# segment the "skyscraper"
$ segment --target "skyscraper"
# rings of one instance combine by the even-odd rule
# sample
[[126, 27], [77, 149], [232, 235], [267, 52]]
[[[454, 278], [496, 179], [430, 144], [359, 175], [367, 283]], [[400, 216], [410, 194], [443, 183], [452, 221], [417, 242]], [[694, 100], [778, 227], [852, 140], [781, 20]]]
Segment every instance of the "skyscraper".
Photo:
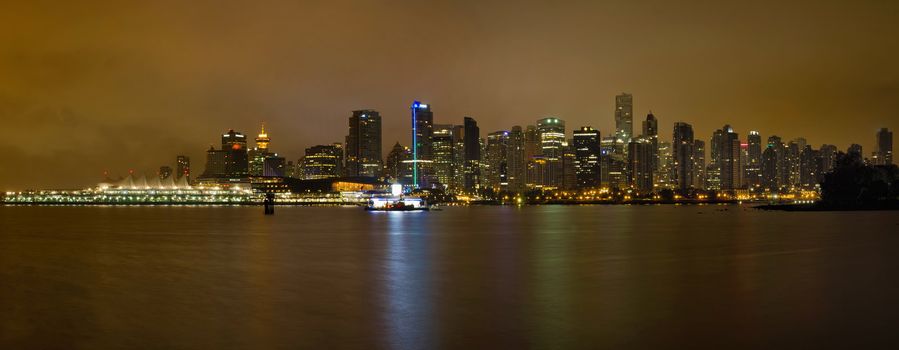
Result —
[[876, 144], [877, 150], [874, 157], [874, 165], [888, 165], [893, 164], [892, 156], [893, 142], [893, 133], [886, 128], [881, 128], [876, 135]]
[[264, 160], [271, 155], [268, 148], [271, 140], [265, 130], [265, 126], [263, 122], [260, 132], [255, 139], [256, 147], [248, 151], [249, 161], [249, 174], [255, 176], [263, 176], [264, 170]]
[[810, 146], [806, 145], [804, 149], [800, 153], [799, 159], [800, 161], [800, 186], [802, 189], [809, 190], [815, 189], [818, 182], [819, 167], [821, 163], [819, 153], [817, 150], [813, 150]]
[[625, 153], [626, 149], [623, 145], [622, 140], [614, 136], [602, 137], [601, 143], [600, 164], [600, 183], [602, 187], [611, 189], [627, 187], [627, 157]]
[[316, 179], [332, 178], [340, 176], [340, 161], [342, 157], [343, 151], [338, 144], [332, 144], [330, 145], [318, 145], [306, 148], [302, 163], [302, 177], [307, 180]]
[[660, 142], [658, 150], [659, 164], [657, 175], [654, 184], [657, 189], [672, 189], [674, 188], [672, 175], [674, 167], [672, 144], [669, 142]]
[[445, 124], [434, 125], [432, 139], [432, 145], [434, 161], [433, 166], [435, 176], [438, 182], [447, 188], [452, 184], [455, 170], [454, 163], [454, 138], [454, 126]]
[[397, 142], [387, 156], [386, 161], [386, 177], [390, 178], [399, 183], [406, 184], [412, 184], [412, 155], [410, 149], [401, 145]]
[[563, 170], [562, 166], [563, 146], [565, 142], [565, 124], [563, 120], [551, 117], [541, 119], [537, 121], [537, 129], [540, 136], [542, 154], [547, 163], [546, 169], [547, 173], [544, 177], [544, 188], [561, 188], [563, 181]]
[[506, 189], [508, 185], [507, 151], [508, 147], [509, 131], [497, 131], [492, 133], [488, 134], [487, 139], [485, 159], [486, 163], [484, 166], [485, 172], [482, 178], [485, 188], [491, 189], [498, 192]]
[[628, 144], [628, 153], [627, 151], [628, 163], [627, 170], [628, 185], [640, 192], [644, 193], [648, 193], [653, 190], [652, 173], [651, 161], [652, 163], [651, 150], [652, 144], [648, 140], [641, 138], [633, 138]]
[[513, 126], [509, 134], [507, 157], [508, 183], [509, 183], [508, 190], [516, 192], [521, 192], [525, 190], [526, 186], [526, 177], [527, 163], [525, 157], [525, 134], [520, 126]]
[[182, 177], [186, 177], [189, 184], [190, 178], [191, 173], [190, 168], [190, 159], [188, 156], [180, 155], [176, 157], [176, 180], [180, 180]]
[[475, 192], [479, 188], [480, 182], [480, 158], [481, 160], [480, 143], [479, 128], [476, 121], [470, 117], [464, 117], [464, 134], [463, 138], [464, 148], [464, 158], [465, 173], [464, 182], [465, 190], [469, 192]]
[[837, 152], [837, 148], [835, 145], [825, 144], [821, 146], [819, 151], [822, 162], [821, 169], [822, 174], [832, 171], [832, 170], [835, 165]]
[[673, 179], [677, 189], [683, 191], [694, 187], [693, 178], [694, 166], [694, 135], [692, 125], [682, 122], [676, 122], [674, 128], [672, 146], [674, 164]]
[[248, 175], [248, 154], [246, 136], [233, 130], [228, 130], [230, 131], [222, 136], [222, 150], [225, 151], [224, 167], [226, 176], [231, 177], [238, 177]]
[[381, 175], [382, 167], [382, 124], [379, 112], [372, 110], [357, 110], [353, 111], [348, 123], [348, 134], [346, 138], [344, 174], [348, 176], [363, 176], [376, 177]]
[[412, 116], [412, 133], [413, 177], [413, 185], [417, 188], [427, 188], [436, 180], [433, 176], [433, 165], [432, 142], [431, 138], [433, 133], [433, 113], [429, 105], [415, 100], [411, 106]]
[[786, 148], [780, 137], [773, 135], [768, 138], [766, 149], [763, 152], [762, 170], [763, 184], [768, 191], [777, 192], [789, 185], [789, 164], [786, 160]]
[[760, 190], [762, 183], [761, 165], [762, 159], [762, 142], [760, 134], [758, 131], [750, 131], [747, 139], [748, 143], [747, 156], [747, 162], [745, 168], [745, 174], [746, 182], [750, 189], [756, 191]]
[[581, 189], [597, 188], [600, 184], [600, 168], [601, 140], [599, 131], [588, 126], [584, 126], [579, 129], [574, 131], [572, 140], [575, 156], [576, 188]]
[[693, 183], [696, 188], [701, 189], [710, 189], [706, 187], [708, 182], [707, 175], [705, 148], [705, 142], [695, 138], [693, 148], [693, 161], [694, 165], [693, 170]]
[[643, 121], [642, 134], [643, 138], [649, 143], [650, 151], [650, 165], [652, 172], [653, 179], [652, 180], [654, 185], [657, 181], [659, 169], [659, 151], [658, 128], [658, 121], [654, 115], [650, 112], [647, 116], [645, 121]]
[[633, 98], [631, 94], [627, 93], [623, 93], [615, 97], [615, 114], [616, 132], [615, 136], [620, 139], [626, 144], [633, 136]]
[[720, 173], [720, 189], [725, 190], [733, 190], [741, 187], [742, 183], [742, 171], [740, 162], [741, 156], [741, 145], [738, 134], [734, 132], [730, 125], [725, 125], [721, 130], [721, 138], [718, 140], [719, 144], [717, 145], [718, 151], [716, 162]]

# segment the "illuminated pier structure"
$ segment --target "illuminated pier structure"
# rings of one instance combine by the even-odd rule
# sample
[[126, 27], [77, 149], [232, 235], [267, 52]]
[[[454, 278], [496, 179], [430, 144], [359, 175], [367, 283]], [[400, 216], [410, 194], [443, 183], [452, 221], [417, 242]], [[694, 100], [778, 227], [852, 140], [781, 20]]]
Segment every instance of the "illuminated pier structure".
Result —
[[[265, 192], [251, 186], [231, 186], [226, 188], [215, 186], [190, 186], [183, 177], [178, 183], [172, 180], [164, 181], [154, 178], [149, 181], [144, 177], [135, 178], [130, 176], [115, 183], [103, 183], [94, 188], [75, 190], [32, 190], [17, 192], [7, 192], [1, 197], [4, 204], [33, 204], [64, 205], [68, 204], [99, 205], [148, 205], [239, 204], [255, 205], [264, 203]], [[277, 204], [308, 205], [350, 205], [366, 203], [368, 197], [360, 191], [322, 192], [295, 193], [287, 191], [275, 194]]]

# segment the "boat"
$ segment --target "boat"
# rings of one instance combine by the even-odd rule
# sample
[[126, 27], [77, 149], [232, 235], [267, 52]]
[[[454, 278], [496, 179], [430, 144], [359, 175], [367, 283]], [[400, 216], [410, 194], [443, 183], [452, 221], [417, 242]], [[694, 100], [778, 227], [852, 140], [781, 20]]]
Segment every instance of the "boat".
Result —
[[417, 197], [393, 196], [389, 197], [375, 196], [370, 198], [365, 207], [365, 210], [374, 211], [428, 211], [430, 208], [426, 201], [422, 198]]

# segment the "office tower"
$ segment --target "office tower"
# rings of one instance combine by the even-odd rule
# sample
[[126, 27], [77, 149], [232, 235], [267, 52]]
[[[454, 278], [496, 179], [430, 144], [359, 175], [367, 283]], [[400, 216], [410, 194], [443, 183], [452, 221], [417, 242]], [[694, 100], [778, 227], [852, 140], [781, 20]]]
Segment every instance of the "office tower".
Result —
[[386, 176], [396, 182], [406, 184], [412, 184], [412, 154], [410, 149], [401, 145], [397, 142], [389, 153], [386, 160]]
[[541, 155], [534, 155], [527, 165], [527, 176], [528, 186], [535, 189], [543, 189], [545, 183], [547, 183], [546, 179], [544, 178], [547, 173], [546, 166], [547, 168], [547, 160]]
[[463, 122], [464, 130], [464, 135], [463, 140], [464, 146], [464, 160], [465, 168], [464, 187], [467, 192], [476, 192], [480, 187], [480, 162], [481, 158], [479, 128], [476, 121], [470, 117], [465, 117]]
[[573, 132], [572, 144], [575, 156], [575, 161], [576, 189], [586, 189], [595, 188], [600, 185], [600, 168], [601, 140], [599, 131], [588, 126], [584, 126]]
[[677, 122], [674, 126], [672, 149], [674, 164], [673, 181], [676, 185], [676, 189], [683, 191], [694, 187], [693, 179], [694, 166], [694, 135], [692, 125], [682, 122]]
[[159, 169], [158, 176], [160, 180], [164, 180], [169, 178], [172, 174], [172, 168], [168, 166], [161, 166]]
[[537, 125], [537, 129], [540, 136], [540, 142], [543, 156], [547, 163], [546, 169], [547, 173], [544, 177], [544, 188], [560, 188], [563, 183], [563, 165], [562, 161], [563, 151], [562, 147], [565, 142], [565, 124], [563, 120], [557, 118], [549, 117], [538, 120]]
[[633, 188], [642, 193], [647, 193], [652, 192], [653, 188], [652, 175], [652, 168], [651, 163], [653, 158], [651, 156], [651, 149], [652, 145], [650, 141], [642, 138], [633, 138], [628, 144], [628, 150], [627, 155], [628, 159], [627, 172], [628, 183], [629, 187]]
[[176, 168], [177, 172], [176, 176], [176, 180], [180, 180], [182, 177], [186, 177], [189, 184], [191, 172], [190, 169], [190, 159], [188, 156], [180, 155], [176, 159]]
[[820, 162], [819, 161], [820, 157], [818, 151], [812, 149], [810, 146], [806, 145], [804, 149], [800, 153], [799, 160], [800, 168], [799, 172], [800, 178], [799, 184], [801, 189], [810, 190], [815, 188], [818, 183], [819, 166]]
[[507, 150], [508, 151], [509, 131], [497, 131], [488, 134], [486, 146], [485, 163], [483, 168], [485, 171], [482, 178], [484, 186], [483, 187], [497, 192], [505, 190], [508, 185]]
[[285, 158], [273, 153], [264, 159], [263, 166], [263, 176], [270, 177], [284, 177], [286, 169], [286, 162]]
[[263, 176], [264, 170], [264, 160], [271, 155], [268, 148], [271, 141], [265, 130], [265, 126], [263, 122], [260, 132], [255, 139], [256, 146], [251, 150], [248, 151], [249, 161], [249, 174], [255, 176]]
[[435, 176], [438, 182], [443, 185], [448, 189], [453, 181], [455, 168], [454, 163], [455, 148], [454, 141], [455, 138], [453, 133], [455, 129], [453, 125], [440, 124], [434, 125], [432, 139], [433, 161], [434, 159], [433, 167]]
[[876, 135], [876, 144], [877, 150], [874, 156], [874, 165], [888, 165], [893, 164], [892, 154], [893, 144], [892, 138], [893, 140], [892, 132], [885, 128], [881, 128]]
[[614, 136], [608, 136], [601, 139], [600, 154], [600, 183], [603, 188], [621, 188], [626, 187], [627, 183], [626, 171], [627, 163], [627, 158], [625, 152], [626, 147], [622, 147], [623, 142], [618, 138]]
[[307, 180], [340, 177], [340, 165], [343, 152], [339, 144], [332, 144], [330, 145], [317, 145], [305, 149], [305, 154], [302, 160], [302, 177]]
[[707, 173], [705, 151], [705, 142], [701, 140], [694, 140], [693, 153], [694, 155], [693, 160], [694, 164], [693, 177], [693, 183], [696, 188], [701, 189], [709, 189], [705, 187], [707, 183]]
[[382, 169], [382, 123], [380, 113], [374, 110], [355, 110], [349, 118], [348, 127], [348, 134], [345, 139], [345, 155], [344, 159], [345, 164], [343, 174], [347, 176], [359, 176], [376, 177], [381, 175]]
[[736, 175], [740, 178], [734, 181], [739, 188], [744, 188], [749, 189], [748, 181], [746, 177], [746, 166], [748, 163], [748, 143], [743, 142], [738, 140], [737, 142], [739, 149], [739, 156], [738, 163], [739, 167], [736, 171]]
[[246, 136], [233, 130], [228, 130], [230, 131], [222, 136], [222, 150], [225, 151], [224, 156], [224, 175], [230, 177], [238, 177], [248, 175], [248, 153], [246, 140]]
[[562, 144], [562, 184], [561, 188], [565, 190], [575, 190], [577, 187], [577, 166], [575, 150], [572, 140], [570, 140]]
[[821, 168], [822, 174], [832, 171], [835, 165], [837, 152], [837, 148], [835, 145], [825, 144], [821, 146], [819, 151], [822, 162]]
[[852, 154], [857, 154], [861, 158], [863, 154], [863, 150], [861, 145], [857, 144], [851, 144], [847, 149], [847, 153]]
[[762, 159], [762, 142], [760, 134], [758, 131], [750, 131], [747, 140], [747, 161], [745, 167], [745, 177], [748, 187], [753, 190], [760, 190], [762, 183], [761, 165]]
[[653, 184], [657, 183], [657, 179], [655, 177], [659, 176], [659, 151], [658, 128], [658, 121], [654, 115], [650, 112], [647, 116], [645, 121], [643, 121], [643, 128], [642, 137], [650, 143], [650, 165], [652, 169]]
[[431, 138], [433, 133], [433, 113], [429, 105], [418, 101], [414, 101], [411, 107], [412, 115], [412, 141], [413, 185], [417, 188], [428, 188], [436, 180], [433, 175], [433, 159]]
[[616, 132], [615, 136], [621, 140], [626, 144], [633, 136], [633, 98], [631, 94], [627, 93], [623, 93], [615, 97], [615, 114]]
[[658, 170], [654, 185], [657, 190], [666, 189], [674, 189], [672, 174], [674, 167], [672, 148], [671, 142], [660, 142], [658, 150]]
[[201, 174], [201, 178], [223, 177], [227, 176], [226, 171], [226, 156], [228, 152], [227, 150], [222, 150], [216, 149], [212, 146], [206, 151], [206, 160], [204, 172]]
[[509, 134], [507, 157], [508, 183], [509, 183], [508, 190], [516, 192], [523, 192], [526, 188], [526, 180], [527, 162], [525, 156], [525, 134], [520, 126], [513, 126]]

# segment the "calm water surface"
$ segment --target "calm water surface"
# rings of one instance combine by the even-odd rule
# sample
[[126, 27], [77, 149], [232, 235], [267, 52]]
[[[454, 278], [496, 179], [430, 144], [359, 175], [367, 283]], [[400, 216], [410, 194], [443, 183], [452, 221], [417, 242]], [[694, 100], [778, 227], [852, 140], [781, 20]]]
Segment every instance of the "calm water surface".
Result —
[[275, 216], [262, 216], [262, 207], [0, 207], [0, 349], [164, 349], [466, 348], [470, 349], [649, 348], [899, 348], [899, 215], [895, 212], [792, 213], [762, 212], [739, 206], [544, 206], [536, 207], [467, 207], [427, 213], [369, 213], [356, 208], [279, 207]]

